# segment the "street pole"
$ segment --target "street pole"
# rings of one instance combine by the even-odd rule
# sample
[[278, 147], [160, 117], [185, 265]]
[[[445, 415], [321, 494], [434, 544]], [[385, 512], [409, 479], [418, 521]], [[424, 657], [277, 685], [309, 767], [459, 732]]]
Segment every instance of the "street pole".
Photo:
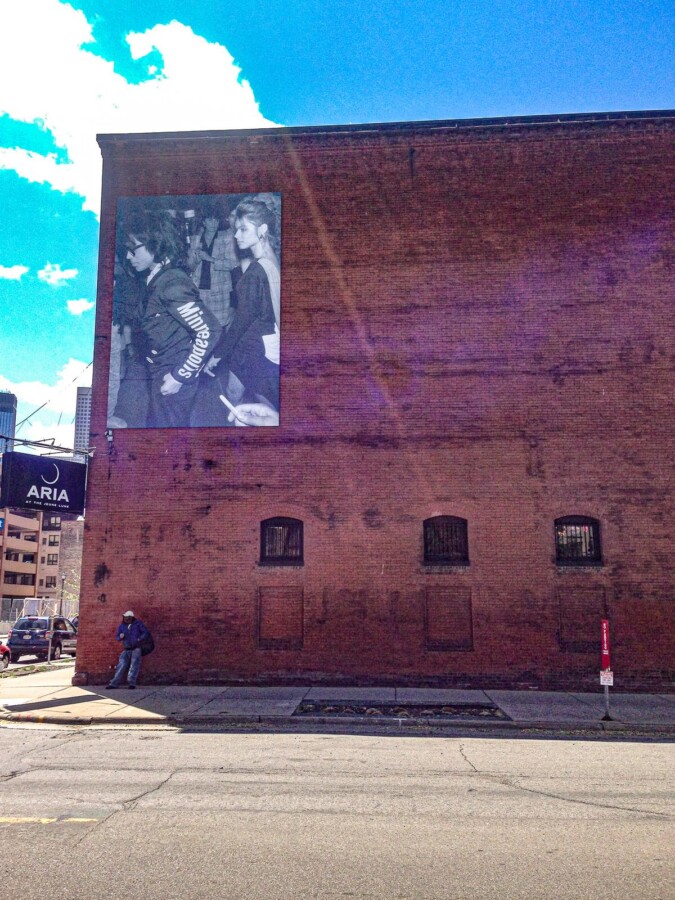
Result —
[[66, 573], [61, 573], [61, 590], [59, 608], [59, 616], [63, 616], [63, 603], [64, 589], [66, 578]]
[[613, 721], [610, 714], [609, 697], [609, 686], [613, 684], [613, 673], [611, 669], [610, 656], [609, 620], [603, 619], [601, 622], [601, 666], [600, 681], [604, 688], [605, 713], [601, 721]]

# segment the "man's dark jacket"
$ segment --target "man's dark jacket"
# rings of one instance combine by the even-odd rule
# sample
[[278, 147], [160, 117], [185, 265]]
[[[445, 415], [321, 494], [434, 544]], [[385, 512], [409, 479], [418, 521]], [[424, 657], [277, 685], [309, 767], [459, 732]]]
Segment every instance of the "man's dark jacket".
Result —
[[149, 631], [142, 621], [135, 619], [129, 624], [122, 622], [118, 628], [117, 633], [117, 641], [122, 640], [124, 649], [127, 650], [133, 650], [140, 646], [141, 642], [149, 635]]
[[195, 382], [203, 366], [211, 354], [221, 334], [221, 326], [213, 314], [201, 300], [198, 291], [187, 274], [180, 268], [166, 267], [151, 279], [147, 289], [145, 312], [141, 325], [147, 341], [147, 361], [160, 377], [169, 370], [175, 380], [186, 384]]

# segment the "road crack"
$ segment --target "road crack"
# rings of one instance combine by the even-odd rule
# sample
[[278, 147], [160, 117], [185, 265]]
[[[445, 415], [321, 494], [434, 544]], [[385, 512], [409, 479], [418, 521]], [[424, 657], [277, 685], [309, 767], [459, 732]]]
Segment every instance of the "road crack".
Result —
[[6, 775], [0, 775], [0, 783], [4, 783], [19, 776], [20, 775], [24, 774], [24, 771], [13, 771]]
[[127, 812], [134, 809], [140, 800], [161, 789], [179, 770], [173, 771], [158, 784], [123, 802], [120, 808], [112, 810], [109, 814], [103, 817], [75, 842], [76, 847], [92, 835], [115, 816], [122, 812]]
[[474, 772], [478, 773], [479, 771], [473, 763], [469, 759], [465, 751], [464, 745], [460, 743], [459, 746], [459, 750], [460, 754], [466, 763], [471, 767]]
[[518, 790], [538, 796], [562, 801], [566, 803], [581, 805], [597, 808], [604, 809], [637, 813], [643, 815], [665, 820], [669, 820], [673, 817], [670, 814], [619, 805], [610, 803], [572, 798], [538, 789], [530, 788], [507, 779], [497, 779], [493, 779], [503, 785]]
[[179, 770], [176, 770], [169, 773], [169, 774], [165, 779], [155, 786], [148, 789], [135, 797], [131, 798], [123, 803], [123, 810], [130, 810], [134, 809], [137, 803], [144, 798], [155, 792], [160, 790]]

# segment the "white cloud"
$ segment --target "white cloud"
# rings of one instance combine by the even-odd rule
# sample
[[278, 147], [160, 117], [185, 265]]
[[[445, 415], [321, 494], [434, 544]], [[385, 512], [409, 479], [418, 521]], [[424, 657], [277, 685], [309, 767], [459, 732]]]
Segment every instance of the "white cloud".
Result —
[[[37, 418], [29, 421], [20, 431], [18, 437], [26, 441], [45, 442], [52, 442], [56, 446], [71, 449], [74, 443], [74, 413], [69, 416], [63, 416], [60, 423], [44, 424]], [[31, 453], [43, 456], [47, 451], [43, 448], [38, 448], [22, 445], [16, 445], [15, 449], [20, 452]]]
[[0, 148], [0, 169], [13, 170], [22, 177], [32, 182], [43, 184], [49, 184], [53, 189], [63, 193], [73, 192], [79, 194], [79, 188], [76, 168], [71, 164], [58, 164], [55, 153], [45, 156], [18, 148]]
[[[46, 404], [43, 412], [35, 415], [32, 428], [36, 427], [44, 429], [53, 426], [42, 424], [49, 421], [57, 414], [72, 418], [75, 412], [77, 386], [91, 386], [91, 367], [79, 360], [71, 358], [57, 373], [54, 385], [38, 381], [14, 382], [0, 374], [0, 390], [7, 390], [16, 395], [18, 400], [17, 423], [40, 406]], [[18, 436], [27, 437], [23, 429], [28, 427], [28, 423], [20, 431]]]
[[137, 60], [156, 50], [164, 60], [158, 69], [149, 62], [146, 79], [134, 85], [115, 72], [112, 63], [86, 49], [92, 42], [92, 28], [82, 12], [59, 0], [23, 0], [3, 5], [0, 38], [0, 82], [3, 86], [0, 111], [19, 121], [33, 123], [51, 134], [57, 146], [67, 151], [67, 162], [59, 162], [55, 154], [42, 155], [20, 147], [0, 149], [0, 169], [11, 169], [28, 180], [51, 185], [54, 190], [82, 195], [84, 208], [97, 211], [100, 198], [100, 151], [95, 140], [95, 133], [171, 131], [262, 127], [273, 124], [262, 116], [249, 83], [240, 78], [241, 72], [225, 46], [211, 43], [177, 21], [126, 36], [131, 55]]
[[83, 299], [79, 299], [75, 300], [71, 300], [67, 301], [67, 308], [70, 313], [76, 316], [81, 315], [85, 312], [92, 309], [95, 306], [94, 302]]
[[60, 264], [53, 264], [48, 262], [38, 273], [38, 278], [42, 281], [53, 287], [58, 287], [62, 286], [79, 274], [78, 270], [74, 268], [66, 269], [62, 269]]
[[20, 281], [21, 277], [29, 271], [29, 267], [17, 264], [16, 265], [8, 266], [0, 265], [0, 279]]

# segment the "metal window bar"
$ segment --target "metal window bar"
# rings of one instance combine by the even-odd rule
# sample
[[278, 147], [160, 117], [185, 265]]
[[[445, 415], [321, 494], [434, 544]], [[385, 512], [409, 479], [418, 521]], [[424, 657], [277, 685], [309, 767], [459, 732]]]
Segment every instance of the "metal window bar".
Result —
[[265, 527], [264, 559], [286, 559], [295, 560], [301, 558], [301, 550], [300, 529], [298, 525], [292, 524], [284, 524], [280, 525], [269, 525]]
[[439, 561], [463, 562], [468, 560], [467, 531], [465, 522], [454, 520], [441, 520], [426, 523], [425, 532], [425, 559], [430, 562]]
[[566, 524], [559, 527], [557, 534], [558, 538], [558, 557], [565, 560], [572, 560], [595, 559], [597, 555], [597, 547], [595, 539], [594, 529], [591, 525], [573, 524]]

